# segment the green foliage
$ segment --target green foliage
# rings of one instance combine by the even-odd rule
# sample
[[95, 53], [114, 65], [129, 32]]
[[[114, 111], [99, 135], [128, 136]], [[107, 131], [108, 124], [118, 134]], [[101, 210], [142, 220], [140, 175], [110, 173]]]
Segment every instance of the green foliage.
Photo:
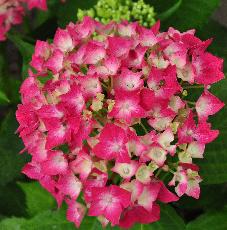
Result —
[[227, 193], [227, 188], [225, 184], [216, 184], [214, 185], [201, 185], [201, 192], [200, 199], [196, 200], [190, 197], [184, 196], [178, 201], [176, 205], [177, 205], [178, 209], [182, 210], [186, 210], [186, 213], [205, 210], [219, 210], [223, 208], [227, 203], [227, 198], [225, 194]]
[[56, 208], [56, 203], [53, 197], [43, 188], [41, 186], [38, 182], [26, 183], [18, 182], [19, 187], [22, 189], [25, 194], [26, 198], [26, 202], [28, 215], [32, 217], [41, 212], [45, 210], [48, 210], [52, 208]]
[[10, 218], [6, 218], [2, 220], [4, 221], [0, 222], [0, 229], [9, 230], [20, 230], [24, 229], [21, 227], [24, 225], [26, 225], [26, 219], [24, 218], [19, 218], [14, 217]]
[[34, 52], [34, 47], [33, 45], [29, 43], [24, 41], [18, 34], [14, 33], [9, 33], [8, 36], [9, 38], [14, 44], [18, 49], [19, 50], [21, 55], [23, 59], [22, 74], [23, 79], [25, 79], [26, 78], [28, 74], [29, 64], [31, 60], [31, 57]]
[[60, 209], [56, 211], [53, 209], [56, 209], [56, 204], [52, 196], [45, 190], [41, 186], [38, 182], [23, 183], [21, 182], [17, 184], [24, 192], [26, 201], [27, 211], [30, 218], [19, 218], [13, 217], [4, 219], [0, 224], [0, 229], [9, 230], [41, 230], [45, 230], [54, 229], [58, 230], [62, 229], [66, 230], [75, 229], [74, 225], [66, 220], [65, 207]]
[[0, 104], [8, 104], [10, 102], [8, 98], [4, 92], [0, 91]]
[[182, 0], [178, 0], [172, 4], [168, 9], [163, 12], [162, 12], [156, 16], [162, 21], [168, 19], [170, 17], [178, 10], [182, 3]]
[[1, 47], [0, 48], [0, 105], [16, 104], [19, 103], [19, 87], [21, 83], [18, 79], [12, 78], [10, 76], [7, 69], [8, 65], [7, 66], [7, 61], [4, 54], [5, 54], [6, 50]]
[[161, 205], [161, 217], [160, 221], [151, 224], [149, 229], [154, 230], [166, 230], [164, 229], [173, 230], [181, 230], [185, 229], [185, 224], [183, 220], [176, 212], [171, 206], [165, 205]]
[[164, 0], [147, 0], [150, 4], [154, 6], [155, 10], [161, 15], [172, 7], [176, 4], [178, 3], [177, 7], [178, 6], [176, 11], [166, 20], [162, 23], [162, 28], [165, 29], [169, 27], [169, 26], [173, 26], [182, 31], [189, 29], [194, 28], [198, 29], [205, 25], [208, 20], [216, 8], [218, 7], [220, 0], [189, 0], [191, 1], [186, 0], [182, 0], [181, 4], [178, 0], [172, 0], [168, 1]]
[[200, 230], [204, 229], [209, 230], [226, 230], [227, 226], [227, 208], [223, 209], [225, 210], [221, 210], [217, 212], [209, 212], [203, 215], [202, 215], [195, 220], [191, 222], [188, 224], [186, 229], [189, 230]]
[[23, 157], [19, 155], [19, 153], [23, 148], [22, 142], [21, 142], [20, 138], [16, 135], [15, 134], [16, 128], [17, 130], [18, 125], [15, 119], [15, 116], [13, 112], [9, 112], [2, 123], [0, 131], [0, 164], [0, 179], [1, 177], [0, 184], [2, 186], [13, 180], [21, 175], [20, 173], [21, 169], [25, 163], [26, 160], [24, 156]]
[[92, 7], [97, 1], [98, 0], [90, 0], [82, 1], [72, 0], [68, 0], [59, 8], [58, 9], [57, 14], [58, 22], [59, 26], [64, 27], [70, 22], [76, 22], [77, 20], [76, 14], [77, 14], [78, 9], [88, 9]]
[[27, 215], [25, 208], [25, 195], [18, 185], [17, 185], [14, 183], [10, 183], [4, 186], [0, 186], [0, 214], [6, 216], [23, 216]]
[[61, 209], [62, 210], [54, 211], [44, 211], [38, 214], [32, 218], [31, 219], [19, 218], [9, 218], [5, 219], [1, 222], [0, 223], [0, 229], [9, 230], [48, 230], [52, 229], [57, 230], [63, 230], [61, 229], [68, 230], [75, 230], [75, 229], [74, 225], [66, 220], [65, 215], [65, 211]]
[[[7, 96], [4, 91], [3, 87], [4, 75], [4, 67], [5, 61], [3, 56], [0, 52], [0, 105], [4, 104], [3, 105], [10, 103], [9, 102], [9, 100]], [[0, 46], [0, 51], [3, 52], [1, 49], [1, 48]]]
[[98, 0], [97, 4], [93, 7], [87, 10], [83, 10], [79, 9], [77, 15], [78, 18], [81, 19], [86, 15], [90, 16], [103, 23], [108, 23], [111, 21], [116, 21], [118, 22], [122, 20], [134, 21], [138, 21], [140, 24], [148, 27], [154, 24], [155, 22], [154, 15], [155, 17], [154, 8], [148, 4], [145, 4], [143, 0], [139, 0], [134, 2], [129, 0]]

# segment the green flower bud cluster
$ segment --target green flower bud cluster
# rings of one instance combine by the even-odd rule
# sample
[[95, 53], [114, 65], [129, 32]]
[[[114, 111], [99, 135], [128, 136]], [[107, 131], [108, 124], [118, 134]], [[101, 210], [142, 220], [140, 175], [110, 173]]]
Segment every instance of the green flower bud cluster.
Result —
[[155, 15], [154, 8], [148, 4], [145, 3], [144, 0], [133, 1], [131, 0], [98, 0], [97, 4], [94, 7], [87, 10], [83, 10], [79, 9], [77, 14], [77, 18], [81, 20], [84, 16], [88, 16], [92, 17], [101, 22], [106, 24], [112, 21], [120, 22], [122, 20], [134, 21], [138, 21], [141, 25], [148, 27], [154, 24], [155, 22], [155, 18], [154, 20]]

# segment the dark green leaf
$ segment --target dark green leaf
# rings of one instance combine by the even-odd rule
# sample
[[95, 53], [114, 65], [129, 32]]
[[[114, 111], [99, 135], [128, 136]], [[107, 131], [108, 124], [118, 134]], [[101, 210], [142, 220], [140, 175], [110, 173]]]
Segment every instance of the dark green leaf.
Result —
[[50, 72], [49, 75], [44, 77], [42, 76], [36, 78], [40, 81], [40, 83], [44, 84], [49, 80], [53, 79], [53, 76]]
[[195, 220], [191, 222], [188, 224], [186, 229], [189, 230], [211, 230], [226, 230], [227, 228], [227, 208], [223, 210], [216, 212], [210, 212], [203, 215], [202, 215]]
[[173, 208], [169, 205], [161, 205], [161, 218], [159, 221], [152, 224], [149, 227], [150, 230], [167, 230], [165, 229], [172, 230], [184, 230], [185, 228], [185, 224], [183, 220], [176, 212], [174, 208]]
[[201, 185], [201, 192], [199, 200], [197, 200], [191, 197], [185, 196], [181, 197], [181, 198], [177, 203], [178, 208], [182, 210], [193, 211], [198, 210], [217, 210], [223, 208], [227, 203], [227, 198], [226, 194], [227, 192], [227, 188], [226, 184], [217, 184], [213, 185]]
[[0, 186], [0, 214], [4, 215], [5, 216], [22, 216], [26, 215], [25, 196], [23, 192], [19, 187], [19, 186], [14, 183], [10, 183], [5, 186]]
[[9, 38], [19, 50], [23, 59], [22, 75], [24, 80], [27, 77], [28, 73], [29, 64], [31, 60], [32, 55], [34, 52], [34, 47], [33, 45], [29, 43], [24, 41], [18, 34], [13, 33], [9, 33], [8, 36]]
[[0, 224], [0, 229], [7, 230], [48, 230], [52, 229], [57, 230], [75, 230], [75, 228], [74, 224], [67, 221], [65, 216], [65, 212], [64, 210], [61, 210], [57, 211], [44, 211], [40, 213], [31, 219], [17, 218], [12, 218], [4, 219]]
[[171, 16], [178, 10], [182, 3], [182, 0], [177, 0], [172, 6], [165, 11], [160, 13], [160, 14], [157, 15], [158, 19], [160, 19], [162, 21], [167, 19]]
[[62, 7], [60, 7], [57, 15], [58, 19], [58, 22], [59, 26], [64, 27], [71, 21], [74, 22], [78, 21], [77, 20], [77, 12], [79, 8], [82, 9], [88, 9], [94, 5], [97, 1], [97, 0], [76, 1], [74, 1], [76, 0], [67, 0], [65, 4], [62, 5]]
[[0, 104], [6, 104], [10, 102], [8, 98], [4, 92], [0, 91]]
[[39, 213], [45, 210], [48, 210], [56, 207], [56, 203], [53, 197], [43, 188], [41, 186], [38, 182], [24, 183], [21, 182], [17, 184], [20, 186], [20, 187], [24, 192], [26, 196], [26, 199], [27, 211], [29, 215], [30, 216], [34, 216]]
[[2, 124], [0, 131], [0, 176], [1, 180], [0, 181], [0, 185], [4, 185], [13, 180], [21, 175], [20, 171], [26, 161], [26, 157], [23, 155], [19, 155], [20, 150], [22, 150], [23, 146], [21, 141], [19, 137], [15, 134], [16, 128], [17, 130], [18, 125], [15, 119], [15, 114], [11, 111], [5, 118]]
[[[0, 90], [0, 94], [2, 94], [2, 99], [5, 101], [2, 101], [2, 104], [8, 104], [10, 101], [10, 104], [17, 104], [19, 101], [19, 87], [21, 83], [20, 80], [16, 79], [9, 74], [9, 64], [5, 54], [7, 50], [3, 49], [1, 51], [1, 46], [0, 48]], [[0, 102], [1, 104], [1, 100], [0, 98]]]
[[[165, 30], [166, 29], [171, 26], [175, 27], [180, 30], [185, 30], [193, 28], [197, 29], [202, 27], [208, 20], [216, 8], [218, 7], [220, 0], [186, 0], [182, 0], [182, 2], [178, 8], [173, 15], [163, 22], [161, 28]], [[154, 6], [156, 12], [161, 13], [162, 13], [173, 7], [176, 0], [175, 1], [169, 0], [171, 1], [161, 0], [148, 0], [149, 3]]]

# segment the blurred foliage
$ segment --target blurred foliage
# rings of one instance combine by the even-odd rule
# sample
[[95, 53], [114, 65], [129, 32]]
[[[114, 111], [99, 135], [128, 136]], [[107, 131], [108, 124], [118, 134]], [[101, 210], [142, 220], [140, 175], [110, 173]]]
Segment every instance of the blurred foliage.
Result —
[[[65, 4], [61, 4], [58, 0], [48, 0], [49, 8], [48, 12], [32, 11], [18, 30], [11, 31], [8, 36], [9, 40], [0, 44], [0, 116], [1, 120], [0, 139], [0, 230], [16, 230], [75, 229], [74, 225], [66, 220], [65, 214], [66, 210], [64, 205], [62, 209], [57, 210], [56, 204], [51, 195], [47, 192], [36, 182], [31, 182], [20, 173], [22, 167], [28, 159], [27, 155], [20, 156], [19, 153], [23, 148], [20, 138], [15, 133], [18, 126], [15, 116], [16, 105], [20, 102], [19, 89], [22, 79], [26, 78], [29, 64], [36, 40], [52, 39], [57, 27], [64, 27], [71, 21], [76, 23], [78, 9], [85, 11], [95, 6], [97, 0], [67, 0]], [[196, 161], [200, 166], [203, 179], [201, 190], [201, 197], [198, 201], [188, 197], [184, 197], [172, 206], [161, 206], [161, 221], [150, 225], [137, 225], [131, 229], [157, 230], [161, 229], [198, 230], [223, 230], [227, 229], [227, 172], [227, 130], [227, 106], [211, 120], [213, 127], [220, 130], [220, 135], [217, 140], [208, 146], [205, 153], [205, 159]], [[219, 4], [220, 0], [143, 0], [153, 8], [156, 14], [155, 20], [161, 19], [161, 30], [165, 30], [171, 26], [182, 31], [193, 28], [197, 29], [197, 35], [205, 40], [211, 37], [215, 39], [209, 50], [227, 61], [227, 28], [214, 21], [211, 16]], [[227, 79], [213, 86], [210, 90], [227, 104]], [[86, 217], [81, 226], [81, 230], [102, 229], [96, 218]], [[20, 71], [12, 71], [12, 61]], [[107, 229], [119, 229], [117, 228], [107, 227]], [[227, 65], [225, 65], [225, 74], [227, 71]], [[18, 55], [18, 60], [13, 60]], [[14, 49], [9, 53], [10, 48]]]
[[226, 207], [222, 210], [221, 210], [214, 212], [211, 211], [201, 216], [188, 224], [186, 229], [189, 230], [199, 230], [203, 229], [210, 230], [226, 230], [227, 222], [227, 217], [226, 219], [227, 213], [227, 207]]
[[23, 157], [19, 155], [19, 153], [23, 148], [22, 142], [18, 136], [14, 134], [16, 130], [18, 125], [16, 121], [15, 116], [13, 111], [10, 111], [6, 116], [1, 125], [0, 134], [0, 167], [0, 185], [3, 186], [15, 179], [19, 178], [23, 175], [20, 174], [21, 169], [25, 163], [27, 158], [23, 156]]
[[162, 25], [164, 29], [168, 28], [169, 26], [173, 26], [183, 31], [189, 29], [193, 28], [200, 29], [207, 21], [217, 7], [218, 7], [220, 0], [189, 0], [191, 1], [185, 0], [180, 1], [178, 0], [171, 0], [167, 1], [163, 0], [147, 0], [150, 4], [154, 6], [155, 11], [161, 14], [169, 9], [174, 5], [178, 4], [178, 7], [176, 11], [171, 15], [172, 16], [165, 19], [167, 20], [162, 21]]

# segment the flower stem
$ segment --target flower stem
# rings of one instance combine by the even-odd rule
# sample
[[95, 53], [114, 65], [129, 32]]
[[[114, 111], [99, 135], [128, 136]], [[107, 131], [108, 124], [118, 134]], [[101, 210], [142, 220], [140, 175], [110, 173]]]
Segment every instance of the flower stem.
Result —
[[107, 85], [105, 85], [102, 81], [101, 84], [105, 90], [106, 88], [107, 92], [109, 89]]
[[187, 89], [200, 88], [204, 88], [204, 86], [202, 85], [187, 85], [182, 87], [184, 88], [182, 89]]
[[156, 177], [158, 177], [162, 170], [161, 167], [157, 172], [155, 176]]
[[168, 171], [172, 173], [172, 174], [176, 174], [175, 173], [173, 170], [169, 169]]
[[143, 129], [146, 134], [148, 133], [148, 131], [145, 126], [144, 126], [142, 122], [140, 122], [140, 125]]
[[188, 103], [188, 104], [195, 105], [197, 103], [190, 101], [186, 100], [184, 101]]
[[96, 121], [99, 122], [102, 126], [106, 126], [104, 124], [100, 119], [102, 119], [102, 117], [100, 117], [99, 113], [98, 113], [94, 111], [93, 110], [93, 115]]

